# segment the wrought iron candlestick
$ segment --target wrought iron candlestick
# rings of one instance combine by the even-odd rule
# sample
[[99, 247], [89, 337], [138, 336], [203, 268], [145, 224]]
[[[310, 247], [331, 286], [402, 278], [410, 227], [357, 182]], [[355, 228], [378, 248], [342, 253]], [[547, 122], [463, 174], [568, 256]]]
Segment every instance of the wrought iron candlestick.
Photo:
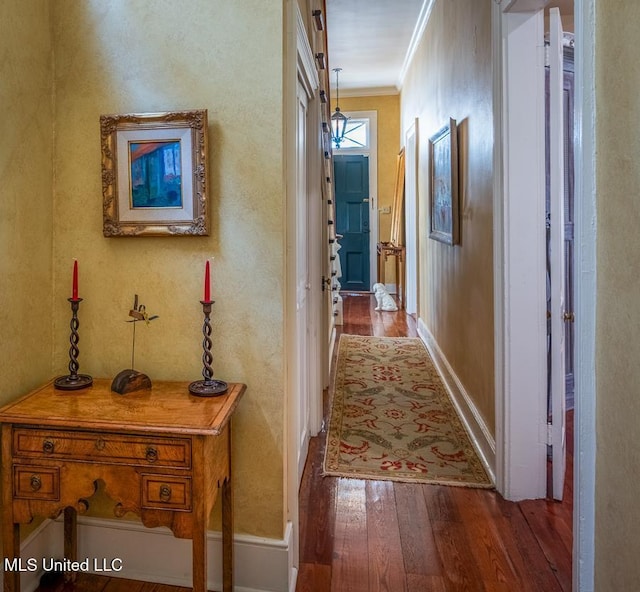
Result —
[[192, 394], [205, 397], [210, 396], [218, 396], [227, 392], [228, 388], [227, 383], [213, 378], [213, 371], [212, 366], [213, 356], [211, 352], [212, 341], [211, 336], [212, 331], [210, 319], [211, 312], [214, 301], [210, 300], [203, 300], [201, 303], [203, 307], [204, 318], [203, 329], [203, 353], [202, 357], [203, 365], [203, 369], [202, 373], [204, 380], [192, 382], [189, 386], [189, 390]]
[[79, 353], [78, 343], [79, 341], [79, 335], [78, 330], [79, 326], [78, 313], [79, 305], [83, 298], [69, 298], [68, 300], [71, 304], [72, 317], [70, 323], [71, 332], [70, 339], [70, 347], [69, 351], [70, 361], [68, 366], [70, 374], [65, 376], [61, 376], [55, 379], [54, 384], [55, 388], [63, 390], [76, 390], [88, 387], [93, 384], [93, 379], [90, 375], [78, 374], [79, 364], [77, 360]]

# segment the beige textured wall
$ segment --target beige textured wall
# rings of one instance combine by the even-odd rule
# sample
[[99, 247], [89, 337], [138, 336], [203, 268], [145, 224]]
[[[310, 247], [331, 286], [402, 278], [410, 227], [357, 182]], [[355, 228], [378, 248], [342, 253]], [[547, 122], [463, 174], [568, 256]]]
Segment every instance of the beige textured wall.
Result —
[[637, 130], [640, 117], [640, 51], [635, 41], [640, 33], [640, 3], [600, 0], [596, 5], [596, 30], [597, 178], [597, 315], [596, 356], [597, 419], [596, 512], [596, 591], [640, 590], [640, 512], [638, 508], [637, 484], [640, 479], [640, 433], [638, 429], [640, 370], [640, 208], [638, 193], [640, 185], [640, 137]]
[[[493, 290], [493, 252], [492, 161], [493, 139], [491, 47], [491, 0], [437, 0], [426, 30], [404, 83], [401, 98], [402, 130], [407, 129], [419, 117], [419, 275], [420, 289], [419, 316], [433, 335], [483, 417], [490, 430], [495, 433], [494, 393]], [[428, 239], [426, 212], [428, 207], [428, 138], [448, 122], [451, 116], [459, 125], [461, 245], [451, 246]]]
[[[201, 374], [202, 283], [205, 258], [214, 257], [212, 297], [216, 300], [213, 313], [214, 371], [222, 379], [247, 383], [248, 389], [234, 420], [234, 462], [236, 530], [269, 538], [283, 536], [283, 428], [284, 406], [283, 291], [284, 263], [283, 237], [284, 201], [282, 127], [283, 2], [258, 0], [197, 0], [187, 3], [167, 0], [103, 1], [58, 0], [53, 4], [56, 104], [54, 225], [54, 366], [63, 372], [67, 356], [68, 310], [72, 257], [78, 258], [80, 270], [81, 371], [110, 378], [131, 364], [131, 325], [125, 323], [135, 293], [158, 320], [137, 329], [135, 366], [153, 379], [196, 380]], [[99, 115], [105, 113], [150, 112], [204, 108], [209, 112], [209, 193], [211, 208], [211, 237], [103, 238]], [[102, 501], [97, 511], [111, 512]]]
[[45, 0], [8, 0], [0, 3], [0, 113], [0, 179], [0, 305], [0, 373], [2, 380], [0, 403], [4, 403], [29, 390], [50, 377], [52, 344], [51, 320], [52, 302], [52, 146], [53, 118], [52, 113], [51, 38], [49, 20], [49, 2]]

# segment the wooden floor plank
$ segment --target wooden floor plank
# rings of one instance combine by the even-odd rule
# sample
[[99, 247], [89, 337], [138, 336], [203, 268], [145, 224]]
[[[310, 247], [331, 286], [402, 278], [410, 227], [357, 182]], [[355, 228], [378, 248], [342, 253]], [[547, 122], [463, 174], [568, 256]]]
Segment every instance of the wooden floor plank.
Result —
[[511, 543], [508, 547], [510, 556], [521, 559], [526, 579], [528, 580], [533, 591], [558, 592], [562, 590], [552, 566], [547, 559], [535, 535], [532, 531], [518, 503], [506, 501], [499, 494], [495, 493], [486, 497], [485, 504], [491, 512], [494, 520], [499, 524], [505, 535], [510, 537]]
[[311, 563], [300, 563], [298, 574], [296, 589], [297, 592], [326, 592], [331, 590], [331, 566]]
[[332, 562], [334, 527], [335, 521], [336, 477], [322, 477], [322, 470], [324, 443], [324, 437], [314, 438], [314, 442], [310, 444], [310, 450], [308, 462], [306, 469], [310, 476], [310, 484], [304, 486], [310, 488], [310, 497], [306, 503], [301, 503], [300, 511], [304, 512], [307, 522], [301, 532], [301, 562], [320, 563], [330, 566]]
[[108, 583], [103, 590], [103, 592], [148, 592], [150, 588], [144, 587], [150, 585], [140, 581], [114, 577], [109, 579]]
[[472, 543], [471, 550], [478, 566], [485, 586], [489, 590], [500, 592], [512, 592], [515, 588], [520, 592], [538, 592], [531, 589], [522, 564], [517, 553], [511, 554], [516, 542], [511, 538], [508, 531], [498, 530], [497, 525], [489, 509], [485, 506], [486, 492], [482, 492], [476, 489], [466, 488], [457, 488], [453, 496], [457, 504], [461, 521]]
[[448, 592], [446, 578], [442, 576], [419, 575], [415, 574], [407, 574], [407, 592]]
[[445, 576], [447, 583], [447, 590], [454, 590], [458, 592], [492, 592], [492, 588], [485, 588], [480, 570], [471, 550], [472, 543], [469, 539], [465, 525], [458, 522], [432, 521], [434, 536], [441, 560], [445, 568]]
[[405, 483], [395, 483], [394, 485], [400, 534], [406, 574], [441, 577], [444, 572], [431, 527], [431, 523], [424, 497], [421, 493], [419, 485]]
[[348, 590], [352, 592], [369, 592], [369, 571], [367, 525], [366, 494], [365, 481], [353, 479], [340, 479], [336, 491], [336, 508], [334, 546], [332, 569], [331, 590]]
[[567, 547], [567, 541], [571, 538], [563, 519], [555, 514], [553, 510], [557, 502], [536, 500], [527, 500], [519, 503], [519, 504], [530, 529], [534, 534], [544, 553], [551, 569], [556, 575], [561, 587], [564, 592], [570, 592], [572, 585], [572, 560], [571, 549]]
[[458, 509], [453, 498], [452, 487], [425, 484], [420, 486], [425, 501], [429, 516], [432, 521], [449, 522], [460, 522], [460, 517]]
[[406, 590], [406, 579], [398, 521], [393, 483], [386, 481], [380, 481], [366, 480], [366, 489], [367, 533], [368, 543], [369, 569], [369, 589], [373, 592], [394, 592]]
[[[157, 583], [144, 583], [143, 588], [140, 589], [140, 592], [191, 592], [192, 588], [180, 587]], [[122, 588], [121, 591], [123, 592], [127, 592], [127, 588]], [[111, 590], [104, 589], [106, 590], [103, 592], [111, 592]]]
[[41, 579], [41, 583], [36, 592], [103, 592], [105, 587], [108, 583], [110, 578], [103, 576], [97, 576], [86, 573], [78, 573], [74, 583], [65, 583], [61, 574], [52, 574], [47, 574]]

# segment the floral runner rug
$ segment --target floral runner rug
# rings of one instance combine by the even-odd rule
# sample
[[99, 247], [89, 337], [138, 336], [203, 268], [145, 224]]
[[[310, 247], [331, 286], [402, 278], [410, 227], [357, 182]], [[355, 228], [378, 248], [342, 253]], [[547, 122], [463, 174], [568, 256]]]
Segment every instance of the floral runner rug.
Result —
[[324, 462], [324, 474], [350, 477], [488, 488], [493, 486], [455, 410], [443, 383], [421, 339], [341, 335]]

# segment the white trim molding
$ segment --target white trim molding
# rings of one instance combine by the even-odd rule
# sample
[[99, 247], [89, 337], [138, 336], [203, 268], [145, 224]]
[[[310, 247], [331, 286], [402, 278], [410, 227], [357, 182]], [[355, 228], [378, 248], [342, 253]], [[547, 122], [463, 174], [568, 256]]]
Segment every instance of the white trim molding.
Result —
[[397, 88], [401, 89], [403, 85], [405, 77], [417, 49], [422, 39], [424, 31], [428, 23], [435, 1], [436, 0], [424, 0], [411, 38], [409, 44], [398, 79]]
[[315, 65], [312, 50], [306, 32], [303, 19], [298, 5], [296, 3], [296, 35], [297, 57], [298, 72], [308, 97], [312, 98], [319, 87], [319, 77]]
[[576, 348], [576, 401], [574, 423], [575, 450], [574, 454], [573, 571], [573, 589], [580, 592], [593, 592], [595, 585], [595, 495], [596, 473], [596, 403], [597, 399], [595, 375], [596, 345], [597, 228], [596, 219], [596, 128], [595, 57], [596, 19], [595, 0], [575, 1], [576, 46], [575, 113], [575, 135], [574, 139], [576, 194], [575, 207], [575, 272]]
[[[51, 527], [51, 520], [45, 520], [33, 531], [29, 534], [21, 544], [21, 557], [23, 565], [27, 565], [27, 559], [34, 558], [38, 560], [38, 567], [41, 566], [41, 562], [42, 558], [54, 557], [59, 558], [62, 554], [53, 554], [51, 550], [58, 545], [62, 550], [62, 543], [63, 539], [62, 528], [59, 534]], [[26, 571], [21, 573], [21, 588], [22, 592], [33, 592], [38, 588], [41, 576], [44, 574], [41, 568], [36, 571]], [[0, 586], [4, 588], [4, 581], [5, 559], [3, 555], [2, 573], [0, 573]]]
[[[382, 87], [352, 88], [340, 89], [340, 94], [342, 98], [351, 97], [360, 97], [383, 96], [395, 96], [399, 95], [398, 89], [394, 86], [386, 86]], [[332, 91], [332, 99], [336, 98], [333, 89]]]
[[[192, 587], [191, 540], [175, 538], [169, 529], [163, 527], [150, 529], [135, 521], [78, 517], [78, 560], [89, 559], [89, 573], [178, 586]], [[296, 570], [293, 564], [291, 539], [293, 526], [289, 522], [283, 539], [262, 538], [248, 535], [234, 535], [234, 592], [290, 592], [295, 589]], [[36, 558], [41, 566], [43, 558], [61, 559], [63, 555], [63, 524], [61, 518], [54, 521], [47, 520], [26, 539], [21, 549], [23, 563], [29, 558]], [[211, 530], [207, 535], [208, 557], [208, 590], [222, 590], [222, 534]], [[26, 572], [22, 574], [22, 591], [29, 592], [35, 591], [43, 572], [41, 568], [38, 572]], [[107, 573], [95, 569], [113, 565], [119, 571]]]
[[505, 498], [514, 501], [530, 498], [543, 498], [546, 494], [546, 436], [547, 400], [545, 238], [544, 185], [545, 181], [544, 68], [543, 50], [544, 28], [543, 13], [502, 13], [500, 7], [494, 3], [492, 23], [493, 30], [495, 119], [494, 244], [496, 431], [496, 487]]
[[466, 430], [488, 473], [491, 480], [495, 483], [495, 467], [496, 453], [495, 440], [478, 409], [433, 336], [422, 319], [418, 319], [418, 334], [424, 343], [438, 371], [453, 404]]

